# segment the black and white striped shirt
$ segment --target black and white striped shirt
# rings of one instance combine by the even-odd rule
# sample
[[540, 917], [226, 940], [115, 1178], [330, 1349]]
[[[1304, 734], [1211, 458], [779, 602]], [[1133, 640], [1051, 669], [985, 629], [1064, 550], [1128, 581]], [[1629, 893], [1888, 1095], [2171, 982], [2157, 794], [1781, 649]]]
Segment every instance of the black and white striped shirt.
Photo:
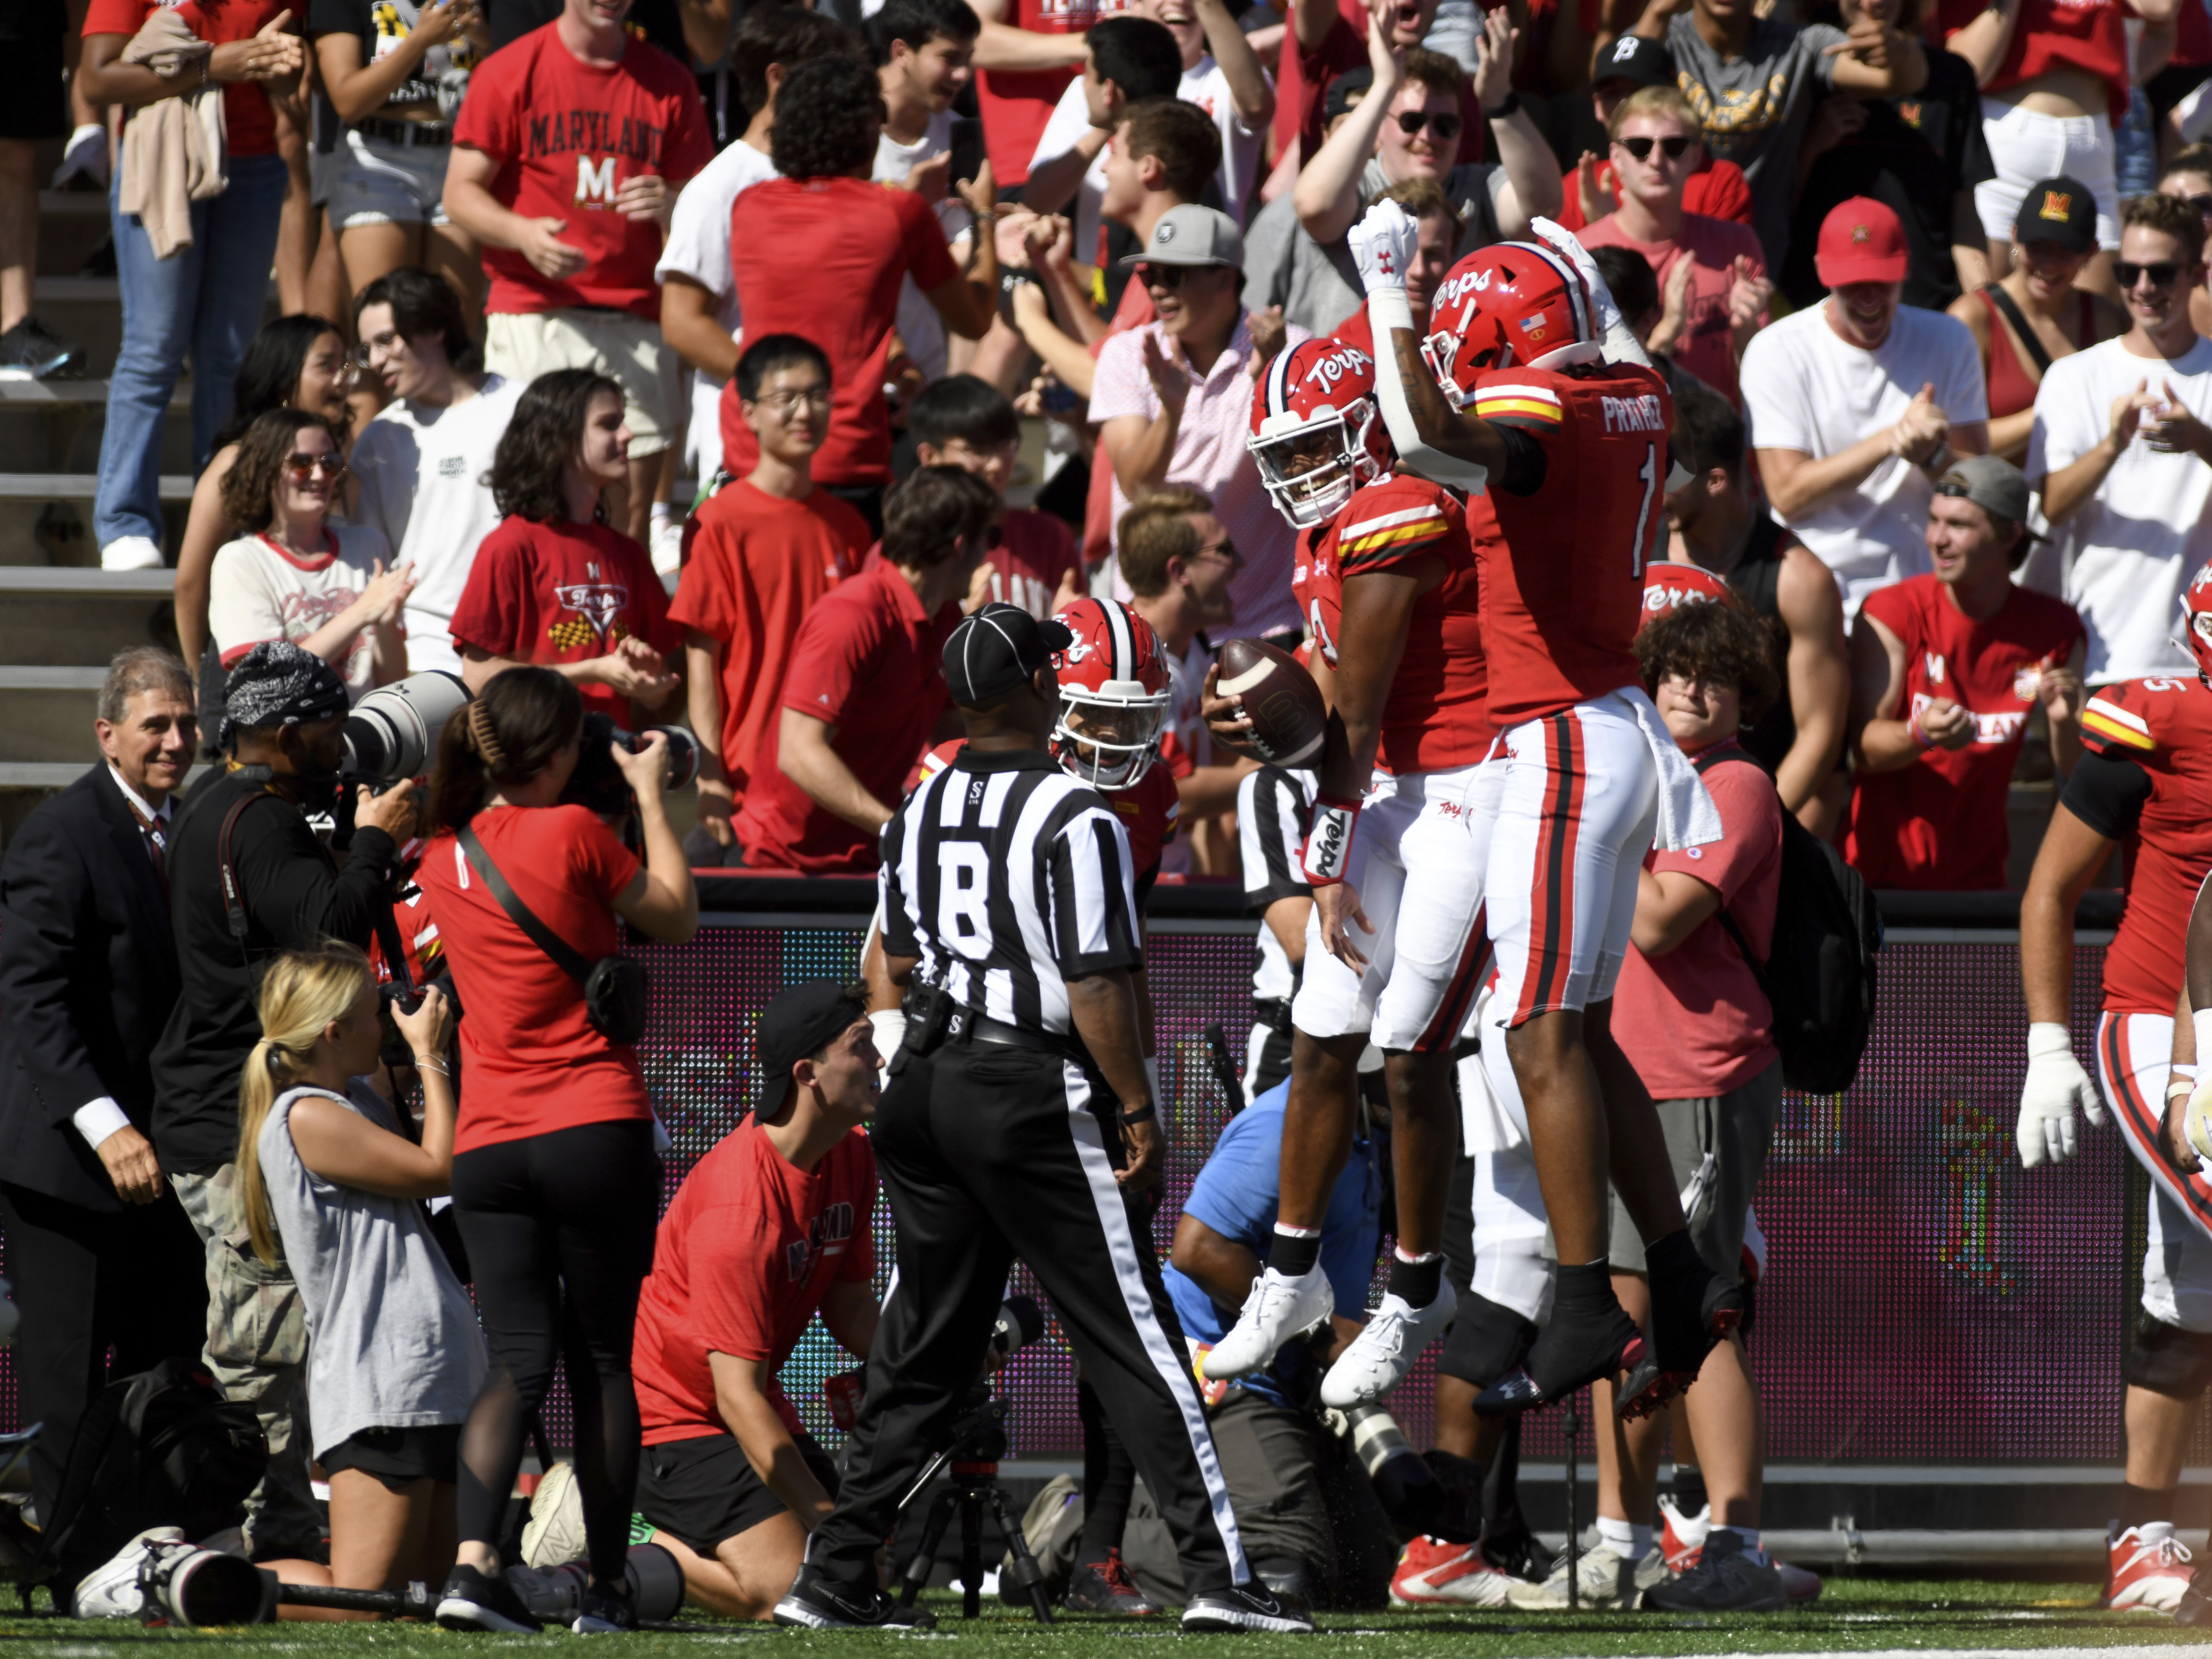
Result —
[[1111, 808], [1094, 790], [1070, 777], [1042, 750], [977, 754], [964, 747], [951, 765], [926, 778], [882, 831], [879, 905], [886, 955], [918, 959], [917, 980], [947, 991], [955, 1002], [1005, 1023], [1062, 1035], [1072, 1030], [1066, 981], [1111, 969], [1141, 966], [1143, 932], [1134, 897], [1129, 839]]
[[[1312, 806], [1318, 790], [1316, 772], [1268, 766], [1240, 779], [1237, 811], [1248, 911], [1261, 917], [1276, 900], [1311, 895], [1301, 863], [1304, 843], [1310, 829]], [[1254, 972], [1253, 994], [1261, 999], [1290, 998], [1296, 991], [1297, 977], [1272, 929], [1262, 923], [1258, 935], [1259, 958]]]

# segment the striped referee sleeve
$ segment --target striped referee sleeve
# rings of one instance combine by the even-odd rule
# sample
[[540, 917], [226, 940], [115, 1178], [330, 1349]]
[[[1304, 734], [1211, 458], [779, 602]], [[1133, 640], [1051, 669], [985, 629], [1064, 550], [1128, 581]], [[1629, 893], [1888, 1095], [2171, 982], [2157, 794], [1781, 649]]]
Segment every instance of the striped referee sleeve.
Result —
[[1302, 848], [1310, 826], [1310, 793], [1299, 775], [1273, 766], [1247, 774], [1240, 782], [1237, 814], [1249, 912], [1259, 915], [1280, 899], [1310, 896], [1311, 890], [1303, 876]]
[[915, 800], [921, 798], [929, 788], [927, 778], [906, 804], [890, 816], [879, 833], [878, 913], [883, 949], [888, 957], [915, 958], [921, 954], [915, 931], [915, 850], [918, 838], [909, 820]]
[[1142, 929], [1134, 893], [1132, 852], [1125, 828], [1097, 796], [1085, 790], [1070, 803], [1074, 808], [1053, 832], [1045, 862], [1049, 899], [1048, 921], [1054, 958], [1063, 980], [1118, 968], [1142, 966]]

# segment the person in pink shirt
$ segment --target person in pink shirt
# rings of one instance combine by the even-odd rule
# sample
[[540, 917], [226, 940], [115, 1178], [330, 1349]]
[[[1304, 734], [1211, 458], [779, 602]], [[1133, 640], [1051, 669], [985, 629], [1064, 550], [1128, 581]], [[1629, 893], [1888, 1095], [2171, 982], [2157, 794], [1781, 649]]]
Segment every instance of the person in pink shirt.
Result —
[[1671, 87], [1645, 87], [1617, 106], [1609, 124], [1611, 162], [1620, 193], [1618, 209], [1577, 233], [1585, 247], [1622, 246], [1644, 255], [1667, 294], [1683, 284], [1685, 324], [1671, 354], [1676, 363], [1740, 404], [1736, 367], [1747, 341], [1769, 321], [1767, 301], [1772, 291], [1757, 235], [1746, 225], [1685, 211], [1685, 190], [1701, 158], [1702, 127], [1681, 93]]

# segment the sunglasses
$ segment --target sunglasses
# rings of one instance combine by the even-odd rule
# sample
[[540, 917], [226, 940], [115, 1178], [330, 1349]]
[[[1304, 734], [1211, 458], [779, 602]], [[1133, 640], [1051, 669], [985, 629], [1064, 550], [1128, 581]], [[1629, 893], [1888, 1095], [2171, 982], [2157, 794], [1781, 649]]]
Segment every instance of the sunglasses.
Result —
[[1134, 267], [1134, 275], [1147, 288], [1158, 288], [1170, 290], [1178, 289], [1190, 273], [1202, 269], [1226, 268], [1215, 266], [1203, 267], [1146, 263]]
[[1649, 160], [1656, 143], [1668, 159], [1680, 159], [1685, 154], [1692, 141], [1687, 136], [1674, 135], [1660, 138], [1646, 136], [1623, 137], [1614, 141], [1639, 162]]
[[1244, 562], [1233, 541], [1225, 540], [1212, 547], [1200, 548], [1196, 557], [1200, 560], [1218, 560], [1235, 568], [1241, 568]]
[[2205, 218], [2212, 220], [2212, 194], [2199, 193], [2187, 196], [2180, 198]]
[[2180, 268], [2176, 262], [2163, 261], [2143, 263], [2115, 259], [2112, 268], [2117, 280], [2124, 292], [2134, 289], [2142, 277], [2148, 276], [2154, 288], [2162, 288], [2169, 287], [2177, 280]]
[[1425, 127], [1431, 129], [1437, 141], [1448, 142], [1457, 137], [1462, 130], [1462, 118], [1457, 112], [1413, 111], [1401, 112], [1395, 118], [1400, 131], [1409, 137], [1418, 135]]
[[342, 457], [331, 451], [316, 454], [295, 452], [287, 457], [283, 470], [295, 482], [304, 482], [317, 474], [333, 481], [344, 475], [348, 465]]

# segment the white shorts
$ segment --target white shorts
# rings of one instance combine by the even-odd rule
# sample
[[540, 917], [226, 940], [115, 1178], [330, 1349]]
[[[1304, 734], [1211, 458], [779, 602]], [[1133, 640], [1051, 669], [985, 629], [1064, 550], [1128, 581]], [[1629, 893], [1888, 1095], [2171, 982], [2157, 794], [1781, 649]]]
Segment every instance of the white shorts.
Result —
[[1498, 960], [1498, 981], [1489, 1017], [1490, 1030], [1518, 1026], [1540, 1012], [1581, 1009], [1611, 998], [1630, 937], [1643, 858], [1651, 845], [1657, 819], [1658, 772], [1650, 746], [1624, 699], [1607, 697], [1516, 727], [1502, 739], [1507, 770], [1491, 841], [1485, 887], [1491, 938]]
[[333, 154], [329, 183], [329, 209], [332, 224], [338, 230], [377, 224], [445, 225], [449, 222], [441, 202], [450, 148], [444, 146], [401, 145], [368, 137], [349, 128]]
[[614, 379], [623, 391], [633, 461], [662, 452], [670, 446], [680, 404], [679, 359], [663, 340], [657, 324], [626, 312], [580, 307], [532, 313], [490, 313], [486, 318], [485, 367], [524, 384], [559, 369], [588, 368]]
[[1975, 205], [1987, 239], [2009, 242], [2028, 187], [2042, 179], [2064, 175], [2088, 186], [2097, 208], [2097, 239], [2101, 248], [2115, 251], [2120, 246], [2115, 140], [2108, 117], [2063, 118], [2034, 112], [1996, 98], [1984, 97], [1982, 112], [1988, 148], [1997, 177], [1974, 185]]
[[684, 378], [690, 397], [690, 409], [683, 460], [690, 475], [703, 487], [720, 468], [722, 457], [720, 414], [726, 382], [716, 380], [696, 369], [686, 372]]
[[2131, 1153], [2152, 1178], [2144, 1265], [2142, 1308], [2160, 1321], [2195, 1333], [2212, 1333], [2212, 1183], [2203, 1174], [2181, 1177], [2168, 1166], [2156, 1147], [2170, 1064], [2173, 1021], [2171, 1016], [2137, 1013], [2119, 1015], [2101, 1014], [2096, 1039], [2100, 1085]]
[[1375, 932], [1367, 935], [1347, 923], [1347, 934], [1369, 960], [1364, 972], [1356, 972], [1321, 946], [1318, 905], [1310, 919], [1304, 977], [1292, 1008], [1295, 1028], [1321, 1039], [1363, 1033], [1385, 1051], [1449, 1050], [1456, 1043], [1486, 971], [1483, 889], [1491, 825], [1504, 775], [1503, 764], [1492, 759], [1472, 766], [1400, 778], [1377, 772], [1363, 804], [1346, 867], [1346, 879]]

